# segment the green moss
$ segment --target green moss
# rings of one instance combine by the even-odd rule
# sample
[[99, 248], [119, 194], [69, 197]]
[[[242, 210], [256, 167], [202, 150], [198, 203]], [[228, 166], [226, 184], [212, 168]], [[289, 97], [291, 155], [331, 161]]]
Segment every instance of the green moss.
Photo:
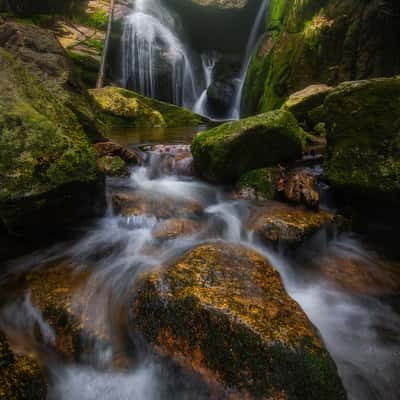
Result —
[[104, 156], [100, 158], [98, 162], [100, 171], [101, 171], [108, 175], [113, 176], [121, 176], [128, 175], [129, 173], [127, 166], [127, 165], [120, 157], [116, 156]]
[[87, 12], [80, 14], [76, 15], [71, 19], [74, 23], [78, 24], [99, 30], [106, 31], [108, 23], [108, 13], [104, 10], [100, 9], [92, 12]]
[[246, 189], [248, 188], [253, 189], [264, 197], [268, 199], [274, 199], [276, 194], [277, 184], [280, 175], [280, 171], [278, 167], [272, 167], [268, 168], [263, 168], [250, 171], [241, 176], [238, 182], [238, 189]]
[[146, 97], [125, 89], [113, 87], [106, 87], [106, 88], [91, 90], [90, 92], [105, 114], [98, 116], [111, 128], [115, 126], [166, 126], [170, 127], [185, 126], [195, 126], [204, 123], [205, 119], [183, 108]]
[[96, 85], [100, 67], [100, 62], [96, 59], [91, 56], [80, 53], [69, 51], [68, 53], [69, 57], [73, 62], [75, 66], [75, 70], [81, 81], [89, 88], [94, 88]]
[[400, 78], [383, 78], [366, 81], [349, 82], [339, 85], [326, 99], [324, 105], [327, 121], [328, 157], [326, 164], [327, 168], [327, 176], [332, 185], [354, 197], [365, 201], [388, 202], [397, 205], [400, 192], [400, 139], [398, 135], [398, 115], [400, 108]]
[[304, 133], [291, 113], [284, 111], [274, 111], [269, 113], [262, 114], [234, 122], [227, 123], [197, 135], [193, 142], [191, 147], [196, 167], [203, 176], [212, 181], [219, 181], [230, 182], [234, 181], [247, 171], [292, 160], [301, 155]]

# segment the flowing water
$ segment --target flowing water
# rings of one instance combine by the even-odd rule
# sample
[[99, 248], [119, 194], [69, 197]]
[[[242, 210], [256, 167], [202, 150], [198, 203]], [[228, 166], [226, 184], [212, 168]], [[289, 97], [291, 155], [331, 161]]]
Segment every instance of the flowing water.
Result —
[[[13, 340], [13, 344], [22, 351], [35, 352], [47, 368], [49, 379], [49, 400], [115, 400], [208, 399], [208, 393], [196, 377], [185, 377], [174, 367], [148, 354], [138, 338], [131, 336], [127, 326], [127, 305], [133, 285], [138, 273], [166, 264], [180, 254], [204, 241], [221, 240], [242, 244], [254, 248], [266, 256], [279, 271], [289, 294], [299, 303], [319, 330], [336, 363], [351, 400], [396, 400], [400, 391], [398, 373], [400, 366], [400, 315], [392, 300], [398, 297], [395, 282], [399, 280], [400, 267], [388, 262], [363, 244], [360, 238], [350, 235], [341, 235], [329, 241], [323, 232], [315, 236], [296, 256], [282, 254], [260, 243], [252, 232], [246, 230], [244, 222], [252, 207], [251, 202], [232, 200], [226, 189], [204, 183], [184, 173], [180, 174], [176, 164], [167, 169], [163, 161], [166, 156], [151, 147], [145, 147], [147, 164], [133, 168], [130, 177], [108, 179], [108, 192], [138, 193], [163, 205], [149, 209], [145, 215], [122, 217], [109, 209], [107, 215], [88, 227], [77, 240], [62, 243], [10, 262], [0, 276], [1, 294], [0, 326]], [[92, 339], [87, 343], [92, 352], [85, 352], [83, 347], [78, 362], [63, 362], [54, 352], [56, 334], [33, 303], [33, 294], [28, 286], [20, 284], [22, 277], [32, 271], [50, 270], [66, 263], [78, 277], [83, 273], [88, 277], [72, 294], [71, 309], [82, 317], [91, 330], [104, 333], [112, 340]], [[154, 238], [154, 228], [160, 221], [174, 217], [158, 214], [183, 202], [197, 202], [204, 210], [200, 229], [190, 235], [164, 241]], [[40, 292], [48, 288], [44, 278]], [[133, 135], [131, 140], [137, 144], [138, 137]], [[188, 142], [194, 133], [188, 132]]]
[[122, 83], [124, 87], [133, 89], [147, 96], [171, 102], [191, 109], [199, 95], [198, 84], [196, 80], [192, 58], [179, 33], [179, 20], [158, 0], [134, 0], [132, 13], [125, 18], [122, 39]]

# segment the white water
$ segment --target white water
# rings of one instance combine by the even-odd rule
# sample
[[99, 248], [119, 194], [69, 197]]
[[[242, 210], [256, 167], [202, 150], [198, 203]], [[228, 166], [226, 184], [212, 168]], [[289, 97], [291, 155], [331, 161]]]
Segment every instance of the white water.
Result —
[[247, 73], [251, 60], [253, 54], [261, 31], [262, 25], [264, 22], [266, 14], [269, 4], [269, 0], [263, 0], [260, 7], [255, 20], [247, 42], [244, 60], [243, 61], [239, 76], [236, 80], [236, 88], [234, 100], [229, 119], [239, 119], [241, 115], [241, 103], [245, 81]]
[[202, 54], [201, 57], [205, 84], [205, 88], [196, 102], [193, 108], [194, 112], [207, 117], [210, 117], [209, 112], [207, 108], [207, 91], [212, 82], [213, 76], [213, 71], [217, 61], [218, 61], [218, 55], [214, 52], [210, 54]]
[[[325, 268], [327, 256], [332, 263], [341, 263], [343, 259], [357, 258], [378, 274], [382, 273], [379, 256], [364, 248], [356, 237], [342, 236], [329, 243], [316, 237], [302, 255], [302, 264], [294, 258], [286, 258], [261, 244], [252, 233], [246, 230], [244, 222], [252, 206], [249, 202], [231, 200], [221, 189], [187, 177], [163, 175], [158, 156], [154, 154], [150, 159], [150, 165], [134, 168], [130, 178], [109, 181], [113, 190], [129, 192], [139, 191], [153, 197], [170, 201], [197, 201], [205, 211], [202, 227], [194, 234], [161, 242], [153, 238], [153, 229], [161, 220], [150, 214], [138, 217], [124, 217], [111, 214], [101, 219], [75, 244], [62, 244], [16, 261], [10, 265], [12, 273], [18, 265], [18, 273], [64, 258], [71, 259], [76, 271], [91, 270], [91, 276], [85, 287], [75, 293], [73, 305], [85, 305], [81, 310], [93, 326], [112, 333], [117, 339], [107, 345], [98, 342], [93, 357], [84, 357], [81, 363], [68, 364], [45, 356], [42, 361], [50, 368], [49, 400], [196, 400], [209, 399], [206, 391], [195, 381], [182, 377], [141, 350], [144, 346], [138, 345], [139, 354], [134, 362], [122, 369], [115, 368], [113, 362], [125, 346], [126, 327], [123, 323], [130, 291], [139, 272], [163, 265], [187, 249], [213, 239], [224, 240], [252, 247], [265, 255], [279, 271], [289, 294], [295, 298], [318, 328], [338, 367], [350, 400], [397, 400], [400, 387], [398, 376], [400, 365], [400, 316], [387, 304], [374, 297], [356, 294], [348, 290], [338, 288], [319, 276], [316, 271]], [[54, 340], [54, 334], [30, 301], [29, 292], [0, 309], [0, 327], [18, 342], [18, 331], [23, 333], [23, 343], [31, 343], [30, 349], [35, 346], [34, 326], [40, 330], [50, 351]], [[318, 267], [312, 274], [305, 274], [304, 265], [313, 265]], [[135, 343], [137, 338], [129, 336], [128, 343]], [[3, 276], [2, 283], [11, 276]]]
[[199, 95], [192, 60], [178, 32], [179, 22], [159, 0], [133, 0], [133, 12], [125, 18], [122, 39], [122, 83], [124, 87], [129, 87], [149, 97], [159, 98], [187, 108], [191, 108]]

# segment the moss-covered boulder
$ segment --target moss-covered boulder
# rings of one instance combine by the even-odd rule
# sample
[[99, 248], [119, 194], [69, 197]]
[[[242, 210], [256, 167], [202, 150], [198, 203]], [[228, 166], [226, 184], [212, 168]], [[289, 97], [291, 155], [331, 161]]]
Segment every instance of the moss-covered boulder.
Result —
[[53, 33], [34, 25], [12, 22], [0, 23], [0, 46], [11, 53], [22, 62], [26, 69], [39, 80], [46, 90], [52, 94], [57, 100], [74, 113], [80, 124], [91, 141], [98, 141], [104, 131], [104, 126], [96, 117], [96, 106], [82, 84], [68, 55]]
[[33, 358], [26, 356], [13, 353], [10, 347], [7, 339], [3, 332], [0, 331], [0, 398], [7, 400], [46, 400], [47, 386], [41, 369], [39, 365]]
[[130, 323], [132, 334], [142, 334], [155, 352], [172, 359], [185, 369], [197, 372], [212, 386], [221, 385], [230, 391], [232, 398], [311, 399], [345, 399], [346, 396], [334, 363], [325, 348], [316, 330], [298, 304], [288, 296], [277, 272], [265, 258], [256, 252], [241, 246], [224, 243], [203, 244], [186, 253], [173, 265], [139, 276], [131, 304]]
[[340, 85], [326, 97], [324, 105], [327, 121], [328, 154], [326, 164], [326, 172], [330, 183], [338, 190], [345, 194], [346, 198], [356, 200], [363, 203], [368, 208], [384, 204], [399, 205], [400, 187], [400, 78], [384, 78], [362, 81], [347, 82]]
[[320, 230], [336, 222], [336, 217], [332, 214], [322, 211], [312, 211], [299, 207], [295, 207], [271, 201], [262, 203], [258, 205], [252, 210], [246, 223], [247, 229], [254, 231], [262, 240], [268, 244], [282, 244], [288, 247], [295, 247], [302, 244]]
[[198, 134], [191, 145], [195, 166], [200, 174], [210, 181], [225, 182], [232, 182], [236, 180], [244, 173], [250, 170], [291, 161], [301, 156], [303, 140], [303, 132], [293, 115], [286, 111], [274, 111], [237, 121], [226, 123], [210, 130]]
[[104, 209], [104, 183], [98, 173], [95, 154], [75, 115], [32, 74], [21, 64], [17, 57], [0, 48], [0, 182], [0, 223], [11, 233], [20, 234], [42, 227], [70, 224], [83, 218], [101, 214]]
[[195, 126], [206, 122], [206, 119], [186, 109], [143, 96], [133, 91], [115, 87], [107, 87], [99, 89], [93, 89], [89, 91], [102, 110], [104, 114], [99, 116], [106, 124], [110, 128], [117, 126], [156, 127], [161, 127], [166, 126], [170, 127], [187, 126]]
[[98, 166], [100, 171], [106, 175], [120, 177], [129, 175], [129, 168], [123, 159], [118, 156], [103, 156], [98, 159]]
[[280, 107], [290, 94], [317, 82], [334, 86], [342, 81], [384, 76], [392, 76], [400, 72], [400, 58], [397, 46], [400, 30], [398, 19], [400, 11], [400, 3], [390, 0], [355, 1], [351, 0], [271, 0], [266, 25], [266, 33], [251, 61], [248, 72], [244, 89], [242, 110], [246, 116]]

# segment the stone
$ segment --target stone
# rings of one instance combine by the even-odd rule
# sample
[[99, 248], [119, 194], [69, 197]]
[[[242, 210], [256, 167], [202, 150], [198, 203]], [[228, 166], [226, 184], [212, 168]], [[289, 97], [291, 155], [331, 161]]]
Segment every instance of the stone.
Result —
[[200, 231], [202, 224], [198, 221], [192, 220], [185, 218], [174, 218], [162, 222], [155, 226], [152, 232], [153, 238], [160, 240], [164, 240], [175, 239], [179, 237], [192, 235]]
[[65, 227], [86, 218], [101, 215], [105, 209], [104, 180], [98, 172], [95, 154], [75, 114], [68, 108], [33, 74], [13, 55], [0, 47], [0, 118], [2, 133], [0, 140], [0, 222], [11, 235], [37, 235], [38, 226], [43, 233], [61, 226]]
[[199, 133], [193, 141], [191, 148], [194, 159], [195, 168], [201, 176], [213, 182], [233, 183], [242, 175], [249, 170], [270, 166], [295, 160], [301, 156], [304, 137], [303, 132], [293, 115], [286, 111], [278, 110], [237, 121], [226, 123], [207, 131]]
[[110, 176], [119, 177], [129, 176], [129, 168], [125, 161], [118, 156], [103, 156], [98, 159], [98, 166], [99, 170], [106, 175]]
[[110, 140], [94, 144], [93, 146], [95, 150], [99, 157], [109, 156], [113, 157], [116, 156], [121, 158], [125, 163], [130, 164], [136, 164], [140, 161], [138, 153], [130, 149]]
[[295, 207], [271, 201], [272, 202], [262, 202], [252, 211], [246, 224], [247, 228], [253, 231], [265, 242], [271, 244], [283, 244], [289, 247], [298, 247], [320, 230], [329, 225], [334, 224], [336, 220], [335, 216], [324, 211], [312, 211], [299, 207]]
[[265, 258], [255, 251], [236, 244], [218, 242], [201, 245], [189, 251], [170, 266], [160, 268], [140, 276], [134, 289], [130, 307], [129, 324], [132, 335], [142, 335], [153, 351], [176, 362], [184, 370], [199, 373], [211, 387], [221, 386], [229, 391], [231, 398], [312, 399], [346, 399], [345, 393], [334, 363], [324, 346], [316, 329], [296, 302], [288, 296], [277, 272]]
[[310, 208], [318, 208], [320, 196], [317, 187], [317, 182], [315, 177], [309, 170], [305, 169], [295, 169], [289, 173], [284, 185], [285, 185], [284, 193], [285, 199], [292, 203], [305, 205]]
[[43, 372], [38, 363], [34, 358], [20, 354], [15, 354], [11, 349], [6, 335], [0, 331], [0, 398], [10, 400], [20, 400], [24, 399], [37, 400], [45, 400], [47, 396], [47, 384], [45, 380]]
[[340, 85], [326, 97], [324, 107], [326, 113], [327, 145], [326, 175], [329, 182], [336, 191], [345, 197], [347, 201], [367, 210], [374, 209], [378, 206], [398, 206], [400, 197], [400, 97], [400, 78], [382, 78], [360, 81], [346, 82]]

